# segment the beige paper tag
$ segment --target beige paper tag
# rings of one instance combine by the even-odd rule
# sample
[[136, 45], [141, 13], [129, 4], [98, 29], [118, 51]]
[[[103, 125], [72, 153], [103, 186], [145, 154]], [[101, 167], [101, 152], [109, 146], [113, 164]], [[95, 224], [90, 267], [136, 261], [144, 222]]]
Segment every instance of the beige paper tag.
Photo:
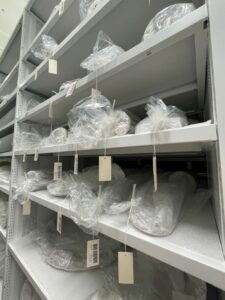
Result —
[[106, 181], [111, 181], [112, 179], [112, 160], [111, 156], [99, 156], [99, 181], [103, 182]]
[[23, 163], [27, 162], [26, 161], [26, 152], [24, 152], [23, 157]]
[[118, 282], [121, 284], [134, 284], [134, 276], [133, 259], [133, 253], [129, 252], [118, 252]]
[[31, 214], [31, 202], [28, 198], [24, 203], [22, 209], [22, 213], [25, 217], [26, 216]]
[[93, 240], [87, 241], [87, 268], [89, 268], [94, 267], [99, 265], [100, 247], [99, 249], [100, 244], [100, 240], [98, 238], [97, 240]]
[[189, 295], [186, 295], [178, 291], [173, 290], [172, 293], [172, 300], [195, 300], [196, 298]]
[[91, 92], [92, 96], [100, 96], [101, 94], [101, 92], [99, 90], [95, 89], [92, 88], [92, 94]]
[[37, 67], [35, 70], [34, 77], [35, 82], [37, 80], [38, 72]]
[[39, 153], [38, 154], [38, 149], [35, 149], [34, 161], [38, 161], [38, 157]]
[[57, 230], [60, 235], [62, 231], [62, 215], [61, 211], [57, 213]]
[[74, 174], [77, 175], [78, 175], [78, 162], [79, 164], [78, 158], [78, 154], [75, 154], [74, 159]]
[[53, 108], [52, 101], [49, 105], [49, 118], [52, 119], [53, 119]]
[[153, 173], [154, 187], [154, 191], [156, 192], [158, 188], [157, 172], [157, 158], [155, 154], [153, 156]]
[[56, 76], [57, 72], [57, 60], [53, 59], [49, 59], [48, 64], [48, 72], [51, 74], [55, 74]]
[[54, 178], [52, 179], [57, 180], [58, 180], [62, 178], [62, 162], [55, 162], [54, 165]]

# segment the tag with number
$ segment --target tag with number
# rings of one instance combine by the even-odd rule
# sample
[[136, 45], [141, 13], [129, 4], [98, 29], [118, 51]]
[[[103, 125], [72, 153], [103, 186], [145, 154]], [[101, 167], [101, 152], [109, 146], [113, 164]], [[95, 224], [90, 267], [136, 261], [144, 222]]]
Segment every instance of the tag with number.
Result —
[[38, 154], [38, 149], [35, 149], [34, 161], [38, 161], [38, 156], [39, 152]]
[[32, 214], [31, 213], [31, 202], [28, 198], [24, 203], [23, 205], [22, 212], [24, 216]]
[[26, 152], [24, 152], [23, 157], [23, 163], [26, 162]]
[[53, 59], [49, 59], [48, 64], [48, 72], [51, 74], [55, 74], [56, 76], [57, 72], [57, 60]]
[[133, 253], [129, 252], [118, 252], [118, 282], [121, 284], [134, 284], [134, 277], [133, 260]]
[[60, 235], [62, 231], [62, 215], [61, 211], [57, 213], [57, 230]]
[[99, 159], [99, 181], [111, 181], [112, 179], [112, 160], [111, 156], [100, 156]]
[[95, 89], [92, 88], [92, 96], [100, 96], [101, 94], [101, 92], [99, 90]]
[[99, 239], [95, 240], [91, 240], [87, 242], [87, 268], [94, 267], [99, 265], [99, 250], [100, 243]]
[[62, 178], [62, 162], [55, 162], [54, 165], [54, 180], [58, 180]]
[[74, 174], [77, 175], [78, 175], [78, 154], [76, 153], [74, 157]]
[[153, 171], [154, 187], [154, 191], [156, 192], [158, 187], [157, 172], [157, 159], [155, 153], [153, 156]]

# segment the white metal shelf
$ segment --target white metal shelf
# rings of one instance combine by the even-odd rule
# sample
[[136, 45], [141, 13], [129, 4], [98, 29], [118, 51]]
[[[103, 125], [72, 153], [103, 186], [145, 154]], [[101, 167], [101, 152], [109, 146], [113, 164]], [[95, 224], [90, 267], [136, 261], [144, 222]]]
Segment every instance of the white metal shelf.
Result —
[[9, 182], [8, 184], [0, 182], [0, 191], [1, 191], [6, 194], [9, 194]]
[[10, 108], [11, 107], [13, 106], [13, 102], [14, 100], [16, 105], [17, 86], [13, 92], [9, 95], [7, 100], [0, 103], [0, 117], [2, 117]]
[[[0, 86], [0, 94], [3, 94], [4, 90], [9, 84], [12, 79], [16, 74], [18, 72], [19, 62], [19, 60], [15, 65], [11, 71], [7, 76], [3, 82]], [[17, 85], [17, 81], [14, 88], [15, 89]]]
[[3, 152], [1, 153], [0, 154], [0, 158], [7, 157], [11, 157], [12, 156], [12, 152]]
[[27, 237], [9, 243], [10, 250], [13, 256], [41, 298], [47, 300], [54, 300], [73, 299], [86, 300], [101, 284], [100, 274], [98, 270], [93, 270], [86, 272], [68, 272], [57, 270], [51, 267], [45, 262], [40, 250], [33, 240], [32, 240]]
[[55, 6], [59, 4], [60, 0], [47, 0], [49, 1], [43, 0], [30, 0], [26, 8], [26, 10], [28, 10], [30, 11], [38, 18], [44, 23], [47, 21]]
[[5, 240], [6, 242], [6, 229], [0, 227], [0, 236], [4, 242]]
[[[152, 153], [153, 149], [154, 139], [157, 146], [157, 153], [164, 152], [168, 153], [171, 152], [200, 152], [206, 149], [211, 144], [217, 140], [216, 125], [207, 122], [189, 126], [187, 126], [182, 128], [167, 130], [155, 133], [154, 135], [151, 133], [135, 134], [109, 138], [106, 142], [108, 154], [144, 154]], [[53, 153], [70, 154], [75, 152], [77, 147], [75, 144], [66, 144], [62, 145], [58, 145], [46, 147], [38, 149], [39, 154]], [[86, 150], [78, 147], [79, 155], [98, 155], [102, 153], [105, 146], [105, 141], [100, 141], [94, 149], [88, 149]], [[33, 155], [36, 150], [29, 150], [25, 149], [23, 150], [15, 150], [15, 155], [23, 155], [25, 151], [27, 155]]]
[[13, 132], [13, 128], [15, 123], [14, 119], [13, 121], [11, 121], [7, 124], [4, 126], [0, 128], [0, 138], [9, 134]]
[[[118, 216], [104, 216], [100, 217], [97, 230], [106, 235], [123, 243], [127, 232], [126, 240], [128, 245], [144, 253], [171, 265], [222, 289], [224, 289], [225, 265], [221, 245], [211, 206], [207, 205], [202, 211], [195, 214], [188, 212], [184, 213], [184, 216], [173, 233], [167, 237], [152, 237], [142, 233], [131, 226], [130, 226], [128, 232], [126, 226], [127, 216], [123, 214]], [[30, 199], [35, 202], [56, 212], [60, 211], [65, 216], [70, 218], [71, 216], [69, 205], [63, 198], [57, 198], [49, 195], [47, 191], [29, 193]]]

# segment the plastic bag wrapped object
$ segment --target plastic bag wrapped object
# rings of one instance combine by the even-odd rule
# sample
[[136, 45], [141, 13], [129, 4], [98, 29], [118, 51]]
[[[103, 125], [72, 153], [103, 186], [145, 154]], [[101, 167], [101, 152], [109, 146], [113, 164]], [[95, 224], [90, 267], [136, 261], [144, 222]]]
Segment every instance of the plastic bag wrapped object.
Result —
[[0, 167], [0, 181], [1, 183], [5, 183], [8, 184], [10, 180], [11, 169], [11, 165], [7, 165], [9, 164], [1, 166]]
[[91, 72], [96, 70], [101, 67], [109, 63], [115, 59], [123, 53], [124, 53], [124, 50], [120, 47], [114, 44], [113, 43], [111, 39], [102, 31], [99, 31], [96, 44], [95, 45], [93, 49], [93, 53], [91, 53], [89, 57], [88, 57], [81, 63], [81, 67]]
[[81, 20], [82, 20], [93, 13], [96, 9], [103, 1], [104, 0], [80, 0], [79, 7], [80, 16]]
[[29, 150], [34, 149], [40, 146], [41, 140], [42, 142], [42, 137], [39, 133], [39, 132], [33, 129], [33, 132], [29, 131], [22, 131], [21, 134], [20, 132], [16, 138], [16, 147], [18, 150], [29, 149]]
[[14, 199], [19, 201], [20, 204], [24, 204], [28, 197], [30, 192], [33, 192], [46, 189], [52, 178], [52, 174], [46, 171], [36, 170], [34, 171], [30, 171], [25, 174], [25, 176], [24, 180], [15, 191]]
[[41, 300], [31, 285], [28, 281], [29, 280], [25, 280], [25, 281], [22, 287], [20, 294], [20, 300]]
[[162, 10], [155, 15], [148, 25], [143, 36], [143, 40], [146, 40], [159, 31], [166, 28], [178, 20], [182, 18], [186, 15], [193, 11], [195, 8], [194, 4], [190, 3], [179, 3], [167, 7]]
[[[43, 232], [38, 233], [36, 240], [42, 251], [43, 256], [46, 262], [54, 268], [72, 272], [81, 271], [87, 271], [86, 261], [86, 257], [87, 241], [93, 238], [83, 233], [79, 228], [71, 226], [71, 223], [65, 219], [63, 223], [62, 234], [60, 235], [57, 233], [55, 224], [52, 223], [47, 226], [47, 230]], [[109, 265], [115, 260], [116, 250], [119, 249], [119, 243], [113, 240], [103, 236], [99, 236], [100, 240], [100, 263], [99, 267], [104, 267]]]
[[131, 223], [140, 230], [150, 235], [157, 236], [166, 236], [172, 233], [178, 223], [182, 206], [184, 201], [189, 195], [194, 193], [196, 189], [196, 183], [193, 177], [184, 172], [175, 172], [167, 178], [160, 180], [159, 188], [156, 193], [154, 191], [152, 182], [147, 182], [137, 190], [136, 199], [136, 204], [131, 211]]
[[110, 115], [111, 119], [110, 129], [108, 130], [109, 134], [107, 135], [112, 136], [120, 136], [125, 135], [129, 132], [131, 125], [131, 120], [127, 113], [121, 110], [113, 110]]
[[67, 139], [67, 130], [65, 128], [61, 127], [54, 129], [48, 137], [42, 139], [40, 146], [48, 146], [53, 145], [62, 144], [66, 143]]
[[41, 60], [48, 58], [53, 55], [56, 50], [56, 49], [58, 46], [58, 45], [55, 40], [51, 37], [47, 35], [42, 35], [41, 37], [42, 41], [36, 48], [31, 50], [32, 54], [37, 58]]
[[184, 113], [176, 107], [174, 106], [166, 106], [166, 105], [161, 99], [153, 97], [150, 97], [149, 102], [146, 106], [147, 114], [149, 116], [138, 123], [135, 129], [136, 134], [148, 132], [155, 132], [167, 129], [178, 128], [189, 125], [188, 124], [187, 119]]
[[69, 81], [65, 82], [62, 84], [61, 85], [59, 89], [59, 92], [66, 90], [68, 91], [71, 87], [71, 86], [75, 86], [76, 84], [80, 79], [76, 79]]
[[7, 219], [8, 205], [7, 197], [5, 195], [1, 194], [0, 197], [0, 227], [2, 228], [6, 228], [7, 223]]

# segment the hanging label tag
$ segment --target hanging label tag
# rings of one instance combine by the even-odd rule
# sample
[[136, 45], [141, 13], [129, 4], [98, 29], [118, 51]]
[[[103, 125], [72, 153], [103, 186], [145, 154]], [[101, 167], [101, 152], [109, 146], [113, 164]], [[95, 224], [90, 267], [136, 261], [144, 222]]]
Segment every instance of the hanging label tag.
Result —
[[53, 59], [49, 59], [48, 64], [48, 72], [51, 74], [55, 74], [56, 76], [57, 72], [57, 60]]
[[62, 162], [55, 162], [54, 165], [54, 178], [52, 179], [57, 180], [58, 180], [62, 178]]
[[196, 298], [192, 296], [186, 295], [178, 291], [174, 291], [173, 289], [172, 294], [172, 300], [195, 300]]
[[131, 202], [131, 207], [135, 207], [137, 205], [136, 200], [136, 184], [133, 184], [133, 188]]
[[153, 163], [152, 161], [153, 165], [153, 173], [154, 187], [154, 191], [156, 192], [158, 187], [157, 174], [157, 158], [155, 154], [153, 156]]
[[59, 15], [60, 17], [63, 13], [64, 12], [65, 0], [61, 0], [61, 2], [59, 4]]
[[38, 161], [38, 157], [39, 153], [38, 154], [38, 149], [35, 149], [34, 161]]
[[133, 260], [133, 253], [129, 252], [118, 252], [118, 282], [121, 284], [134, 284], [134, 277]]
[[92, 88], [92, 94], [91, 92], [92, 96], [100, 96], [101, 94], [101, 92], [99, 90], [95, 89]]
[[31, 202], [28, 198], [24, 203], [22, 209], [22, 213], [25, 217], [26, 216], [31, 214]]
[[53, 110], [52, 101], [49, 105], [49, 118], [52, 119], [53, 119]]
[[60, 235], [62, 231], [62, 215], [61, 211], [57, 213], [57, 230]]
[[75, 82], [71, 84], [67, 91], [66, 97], [68, 97], [72, 95], [76, 86], [76, 82]]
[[112, 179], [112, 160], [111, 156], [99, 156], [99, 181], [111, 181]]
[[37, 67], [35, 70], [34, 77], [35, 82], [37, 80], [38, 72]]
[[78, 154], [76, 153], [74, 157], [74, 174], [77, 175], [78, 175]]
[[26, 152], [24, 152], [23, 157], [23, 163], [26, 162]]
[[94, 267], [99, 265], [99, 248], [100, 242], [98, 238], [97, 240], [93, 240], [87, 241], [87, 268]]

